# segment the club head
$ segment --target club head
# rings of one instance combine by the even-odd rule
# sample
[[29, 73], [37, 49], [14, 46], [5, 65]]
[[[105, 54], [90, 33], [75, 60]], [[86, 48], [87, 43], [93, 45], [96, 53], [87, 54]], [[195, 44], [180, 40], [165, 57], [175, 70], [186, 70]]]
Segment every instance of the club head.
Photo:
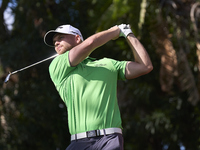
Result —
[[7, 83], [9, 81], [11, 74], [10, 72], [5, 79], [4, 83]]

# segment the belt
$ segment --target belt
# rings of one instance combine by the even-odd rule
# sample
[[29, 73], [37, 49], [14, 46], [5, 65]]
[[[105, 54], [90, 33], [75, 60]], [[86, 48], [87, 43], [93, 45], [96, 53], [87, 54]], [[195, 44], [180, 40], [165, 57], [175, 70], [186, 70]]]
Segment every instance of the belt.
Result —
[[120, 128], [105, 128], [107, 129], [94, 130], [85, 132], [72, 135], [71, 136], [71, 141], [84, 138], [88, 138], [100, 136], [105, 134], [106, 135], [115, 133], [119, 133], [122, 134], [122, 129]]

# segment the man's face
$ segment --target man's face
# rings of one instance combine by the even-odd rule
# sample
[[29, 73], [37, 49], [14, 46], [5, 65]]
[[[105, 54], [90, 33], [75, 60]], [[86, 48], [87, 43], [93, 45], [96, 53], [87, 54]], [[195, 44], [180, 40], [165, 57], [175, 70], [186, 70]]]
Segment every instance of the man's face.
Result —
[[59, 33], [55, 35], [53, 39], [53, 44], [54, 42], [55, 49], [58, 54], [62, 54], [66, 52], [67, 51], [68, 51], [77, 45], [78, 45], [77, 40], [77, 36], [69, 34], [63, 34]]

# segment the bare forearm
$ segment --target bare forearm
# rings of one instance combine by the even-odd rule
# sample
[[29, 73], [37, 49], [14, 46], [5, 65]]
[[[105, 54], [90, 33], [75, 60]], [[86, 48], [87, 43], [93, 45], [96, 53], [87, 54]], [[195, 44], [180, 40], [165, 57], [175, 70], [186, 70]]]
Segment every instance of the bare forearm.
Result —
[[126, 66], [126, 78], [128, 79], [132, 79], [148, 73], [153, 69], [153, 67], [151, 61], [147, 52], [143, 46], [139, 41], [133, 34], [129, 34], [127, 37], [127, 41], [129, 44], [133, 53], [135, 61], [129, 61]]
[[87, 39], [86, 38], [87, 45], [88, 43], [87, 50], [85, 50], [89, 52], [89, 54], [98, 47], [102, 46], [103, 45], [114, 38], [119, 37], [120, 30], [116, 27], [113, 27], [109, 29], [95, 34], [93, 35]]
[[79, 45], [75, 47], [71, 50], [69, 55], [70, 59], [71, 66], [75, 66], [85, 59], [88, 56], [97, 48], [103, 45], [112, 39], [117, 38], [119, 35], [120, 31], [118, 27], [113, 27], [109, 29], [95, 34], [86, 39], [86, 40]]
[[135, 34], [129, 34], [127, 37], [127, 42], [128, 40], [129, 46], [130, 46], [134, 56], [135, 62], [142, 64], [146, 66], [152, 66], [152, 64], [148, 54], [146, 50], [140, 42], [134, 35]]

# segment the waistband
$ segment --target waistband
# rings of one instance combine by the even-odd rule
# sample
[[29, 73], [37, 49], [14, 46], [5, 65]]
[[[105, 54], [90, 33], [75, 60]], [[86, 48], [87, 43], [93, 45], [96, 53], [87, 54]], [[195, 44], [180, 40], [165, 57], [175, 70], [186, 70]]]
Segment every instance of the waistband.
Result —
[[105, 128], [107, 129], [94, 130], [85, 132], [72, 135], [71, 136], [71, 141], [79, 139], [88, 138], [95, 137], [103, 135], [107, 135], [115, 133], [119, 133], [122, 134], [122, 129], [120, 128]]

